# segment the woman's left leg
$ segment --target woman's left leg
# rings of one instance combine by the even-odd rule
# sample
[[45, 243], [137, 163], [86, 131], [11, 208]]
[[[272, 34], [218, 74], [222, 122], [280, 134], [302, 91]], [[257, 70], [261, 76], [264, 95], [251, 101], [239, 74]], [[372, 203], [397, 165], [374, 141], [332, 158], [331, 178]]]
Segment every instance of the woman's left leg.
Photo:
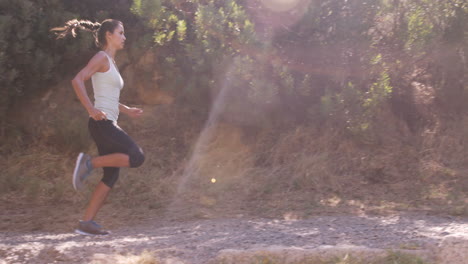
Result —
[[114, 122], [97, 122], [90, 119], [89, 125], [91, 134], [98, 148], [99, 155], [91, 159], [92, 168], [103, 168], [104, 174], [102, 179], [96, 187], [94, 191], [84, 215], [83, 220], [88, 221], [93, 220], [103, 204], [110, 191], [118, 180], [119, 176], [120, 167], [138, 167], [144, 162], [144, 156], [140, 147]]
[[100, 181], [96, 187], [90, 200], [88, 206], [85, 211], [84, 218], [83, 216], [83, 221], [89, 221], [94, 220], [95, 217], [97, 213], [100, 209], [104, 203], [111, 189], [111, 187], [107, 186], [104, 182]]

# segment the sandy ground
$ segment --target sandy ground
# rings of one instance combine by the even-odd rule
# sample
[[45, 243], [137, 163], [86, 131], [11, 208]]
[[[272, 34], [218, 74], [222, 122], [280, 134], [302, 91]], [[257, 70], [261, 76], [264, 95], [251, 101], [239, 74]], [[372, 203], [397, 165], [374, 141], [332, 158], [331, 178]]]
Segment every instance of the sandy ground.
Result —
[[244, 217], [225, 219], [171, 221], [154, 219], [138, 225], [115, 228], [109, 236], [95, 237], [83, 236], [70, 232], [0, 232], [0, 263], [115, 263], [113, 256], [135, 256], [147, 251], [166, 263], [203, 264], [214, 258], [224, 249], [244, 250], [272, 246], [283, 246], [310, 249], [325, 245], [350, 245], [384, 249], [425, 249], [435, 246], [448, 236], [455, 236], [468, 240], [468, 218], [416, 214], [412, 213], [389, 216], [352, 216], [348, 215], [334, 216], [318, 216], [302, 220], [282, 219], [248, 219]]

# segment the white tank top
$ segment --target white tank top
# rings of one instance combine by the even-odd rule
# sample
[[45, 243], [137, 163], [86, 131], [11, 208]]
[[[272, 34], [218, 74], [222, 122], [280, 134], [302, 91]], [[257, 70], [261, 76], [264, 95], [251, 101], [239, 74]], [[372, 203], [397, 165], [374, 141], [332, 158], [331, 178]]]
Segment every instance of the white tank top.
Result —
[[97, 72], [91, 77], [94, 94], [95, 103], [95, 107], [100, 110], [104, 112], [109, 120], [117, 121], [119, 114], [119, 102], [120, 92], [124, 85], [123, 80], [116, 66], [111, 58], [105, 52], [101, 51], [105, 54], [109, 61], [109, 70], [106, 72]]

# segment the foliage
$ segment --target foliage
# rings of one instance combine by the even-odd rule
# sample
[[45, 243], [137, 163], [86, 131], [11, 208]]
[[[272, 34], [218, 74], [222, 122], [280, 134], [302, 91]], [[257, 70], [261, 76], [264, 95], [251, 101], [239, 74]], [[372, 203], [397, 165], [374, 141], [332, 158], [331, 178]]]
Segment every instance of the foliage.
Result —
[[[0, 80], [1, 84], [0, 93], [0, 134], [4, 136], [7, 126], [6, 122], [8, 111], [22, 98], [36, 98], [48, 88], [54, 84], [75, 73], [79, 67], [83, 66], [96, 50], [91, 34], [79, 34], [75, 40], [71, 38], [55, 40], [55, 35], [48, 30], [54, 27], [61, 26], [67, 21], [74, 18], [101, 21], [109, 16], [117, 16], [124, 20], [129, 20], [130, 25], [132, 16], [129, 12], [130, 1], [120, 1], [122, 5], [114, 5], [115, 1], [79, 1], [41, 0], [37, 1], [25, 0], [0, 0], [0, 29], [2, 33], [0, 37]], [[123, 2], [129, 2], [126, 6]]]
[[[0, 127], [5, 130], [5, 117], [13, 104], [28, 96], [33, 104], [45, 87], [74, 73], [95, 53], [91, 34], [78, 34], [76, 39], [55, 40], [49, 29], [74, 18], [98, 21], [112, 16], [123, 21], [126, 28], [128, 59], [139, 80], [159, 82], [155, 87], [174, 91], [185, 103], [202, 102], [195, 107], [209, 107], [214, 93], [222, 94], [222, 89], [229, 87], [228, 100], [223, 101], [223, 108], [237, 100], [241, 109], [238, 120], [244, 128], [246, 145], [266, 134], [268, 138], [260, 149], [263, 153], [254, 158], [256, 166], [270, 167], [281, 154], [290, 158], [277, 163], [282, 171], [258, 174], [270, 176], [264, 189], [270, 193], [276, 183], [289, 184], [274, 174], [290, 176], [293, 188], [315, 187], [321, 176], [329, 189], [339, 191], [342, 187], [334, 187], [332, 174], [350, 178], [368, 171], [372, 179], [387, 175], [396, 178], [416, 175], [421, 171], [412, 168], [425, 165], [419, 159], [433, 166], [429, 154], [440, 156], [435, 165], [456, 163], [452, 157], [464, 157], [466, 150], [461, 136], [435, 138], [438, 134], [413, 121], [444, 113], [456, 120], [465, 110], [468, 39], [468, 4], [462, 0], [376, 0], [358, 1], [324, 0], [299, 1], [298, 6], [287, 12], [271, 11], [259, 1], [229, 0], [122, 0], [96, 0], [0, 0]], [[0, 182], [2, 192], [21, 191], [21, 186], [27, 186], [32, 196], [47, 189], [48, 175], [57, 176], [64, 172], [50, 169], [64, 154], [82, 149], [88, 141], [83, 125], [78, 122], [68, 122], [69, 115], [57, 111], [56, 123], [43, 125], [53, 128], [48, 141], [43, 138], [29, 141], [31, 145], [44, 142], [58, 145], [59, 155], [53, 157], [53, 162], [41, 169], [43, 178], [24, 184], [29, 179], [36, 179], [23, 171], [31, 161], [20, 164], [15, 160], [2, 164], [9, 168]], [[341, 135], [353, 135], [352, 139], [389, 136], [382, 132], [395, 124], [384, 119], [390, 110], [395, 112], [394, 118], [434, 136], [419, 145], [415, 143], [415, 155], [402, 152], [402, 159], [367, 161], [376, 152], [354, 153], [356, 147]], [[173, 138], [183, 138], [185, 142], [168, 147], [182, 156], [186, 154], [179, 145], [189, 146], [192, 142], [186, 127], [171, 128], [166, 122], [153, 122], [139, 133], [154, 134], [155, 123], [169, 128], [165, 133], [172, 136], [159, 145], [174, 144]], [[301, 127], [312, 128], [297, 139], [297, 148], [288, 149], [282, 154], [277, 150], [282, 128], [294, 135], [299, 133]], [[161, 150], [153, 164], [178, 167], [183, 158], [167, 156], [166, 149], [153, 147], [152, 151]], [[11, 125], [11, 145], [20, 145], [17, 149], [27, 149], [25, 131]], [[417, 83], [435, 98], [429, 105], [418, 106], [413, 83]], [[178, 115], [166, 115], [170, 122], [188, 124]], [[393, 147], [381, 151], [397, 157], [399, 145]], [[198, 109], [180, 107], [193, 115]], [[462, 214], [467, 208], [460, 205], [455, 212]], [[155, 176], [150, 165], [145, 176]], [[151, 65], [139, 62], [142, 57], [150, 61]], [[173, 135], [174, 131], [183, 131], [180, 137]], [[414, 139], [403, 138], [399, 143], [410, 141]], [[467, 129], [454, 128], [461, 134]], [[393, 129], [405, 132], [404, 126]], [[337, 169], [324, 163], [329, 160]], [[295, 145], [284, 139], [286, 146]], [[436, 152], [446, 146], [445, 153]], [[434, 121], [439, 127], [441, 118]], [[173, 183], [171, 178], [164, 187]], [[30, 160], [40, 160], [37, 155]], [[143, 136], [149, 140], [156, 138]]]
[[[0, 0], [0, 28], [3, 33], [0, 37], [0, 74], [2, 83], [0, 115], [3, 121], [8, 108], [18, 97], [35, 92], [61, 78], [60, 74], [72, 72], [84, 64], [93, 48], [90, 34], [80, 34], [77, 40], [54, 41], [48, 29], [72, 18], [83, 18], [98, 21], [108, 17], [119, 17], [127, 26], [130, 63], [134, 63], [142, 56], [154, 56], [154, 65], [139, 66], [142, 79], [159, 76], [158, 87], [172, 90], [190, 99], [195, 95], [205, 96], [221, 89], [220, 80], [229, 82], [239, 96], [244, 96], [243, 108], [262, 104], [262, 111], [269, 112], [263, 117], [276, 116], [274, 122], [325, 124], [354, 133], [362, 133], [377, 127], [377, 117], [382, 110], [397, 101], [405, 101], [411, 94], [408, 81], [417, 67], [432, 76], [425, 83], [435, 89], [438, 100], [448, 112], [458, 113], [462, 110], [466, 78], [466, 57], [468, 44], [467, 21], [468, 5], [463, 0], [432, 0], [311, 1], [301, 2], [287, 12], [278, 12], [261, 3], [246, 4], [243, 0], [125, 0], [114, 6], [114, 1], [60, 1]], [[281, 18], [289, 14], [295, 17]]]
[[[8, 107], [16, 97], [22, 95], [40, 87], [52, 79], [54, 75], [54, 70], [58, 64], [58, 57], [47, 48], [51, 44], [47, 36], [43, 32], [47, 32], [50, 23], [58, 22], [57, 16], [60, 12], [60, 1], [18, 1], [2, 0], [0, 3], [0, 29], [2, 33], [0, 37], [0, 59], [1, 63], [0, 72], [2, 87], [1, 93], [0, 120], [4, 120]], [[1, 122], [3, 128], [5, 123]]]
[[[295, 23], [280, 28], [274, 23], [256, 24], [261, 22], [255, 9], [266, 8], [259, 5], [247, 7], [241, 0], [219, 1], [175, 1], [139, 0], [134, 2], [132, 11], [143, 19], [153, 33], [153, 41], [159, 51], [160, 64], [158, 68], [163, 74], [179, 80], [177, 85], [171, 85], [171, 89], [201, 90], [206, 89], [218, 89], [216, 79], [220, 74], [229, 75], [230, 85], [246, 95], [249, 104], [274, 104], [286, 119], [301, 122], [323, 123], [327, 122], [355, 133], [361, 133], [372, 127], [379, 109], [387, 107], [391, 99], [406, 94], [401, 92], [401, 76], [406, 75], [415, 61], [425, 57], [434, 58], [429, 52], [438, 45], [450, 41], [456, 42], [459, 47], [466, 47], [466, 27], [461, 26], [466, 19], [466, 4], [462, 1], [430, 1], [422, 0], [400, 1], [375, 0], [371, 1], [310, 1], [306, 5], [297, 7], [294, 11], [304, 10], [301, 18]], [[464, 52], [456, 56], [461, 68]], [[264, 12], [263, 16], [276, 16], [274, 12]], [[227, 74], [225, 61], [232, 66]], [[450, 89], [439, 82], [440, 89]], [[190, 2], [190, 8], [183, 7]]]

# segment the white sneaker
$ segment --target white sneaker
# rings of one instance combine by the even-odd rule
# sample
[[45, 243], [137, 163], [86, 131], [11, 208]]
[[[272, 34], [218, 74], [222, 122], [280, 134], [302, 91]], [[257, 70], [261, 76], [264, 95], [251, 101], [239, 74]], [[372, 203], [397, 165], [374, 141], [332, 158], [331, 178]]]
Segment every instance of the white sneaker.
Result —
[[91, 157], [88, 155], [84, 153], [80, 153], [77, 158], [75, 168], [73, 174], [73, 186], [75, 190], [78, 190], [84, 187], [84, 183], [87, 178], [90, 174], [92, 170]]

